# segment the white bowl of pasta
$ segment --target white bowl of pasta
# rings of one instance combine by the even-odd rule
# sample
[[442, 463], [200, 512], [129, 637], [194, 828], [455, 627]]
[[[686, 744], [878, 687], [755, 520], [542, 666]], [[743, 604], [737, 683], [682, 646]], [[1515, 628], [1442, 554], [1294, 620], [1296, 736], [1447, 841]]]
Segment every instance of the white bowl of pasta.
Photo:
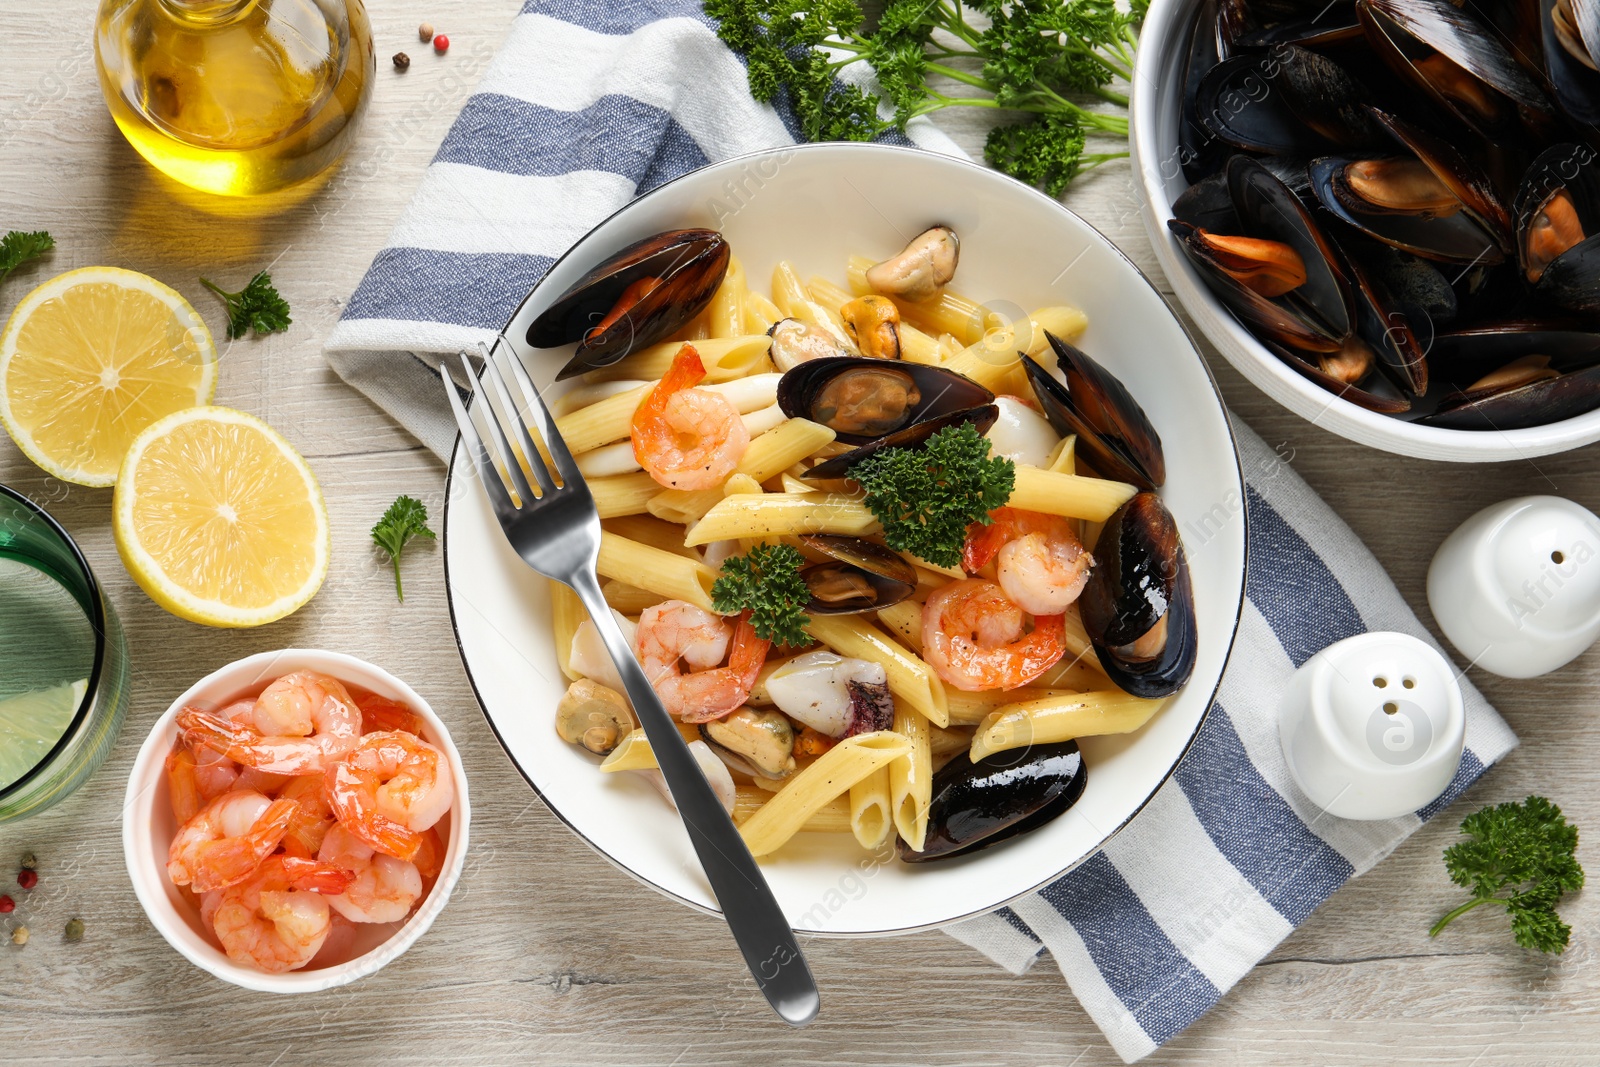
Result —
[[[1241, 473], [1223, 405], [1191, 340], [1156, 290], [1107, 240], [1057, 202], [980, 166], [930, 153], [876, 145], [830, 144], [783, 149], [714, 164], [653, 190], [603, 222], [554, 265], [504, 332], [538, 386], [550, 384], [574, 351], [532, 347], [529, 327], [595, 265], [647, 236], [684, 228], [720, 230], [735, 260], [709, 307], [680, 333], [616, 365], [552, 386], [547, 396], [600, 504], [605, 533], [600, 569], [610, 603], [652, 642], [666, 641], [672, 674], [715, 669], [731, 680], [736, 716], [686, 729], [797, 931], [834, 936], [886, 935], [935, 927], [1000, 907], [1081, 863], [1132, 818], [1166, 780], [1198, 731], [1222, 675], [1242, 604], [1245, 552]], [[824, 662], [787, 663], [794, 652], [765, 644], [751, 660], [749, 623], [709, 617], [711, 586], [726, 555], [785, 540], [821, 559], [800, 533], [861, 538], [902, 548], [852, 481], [805, 481], [809, 466], [843, 449], [774, 398], [774, 379], [794, 359], [765, 333], [771, 321], [796, 318], [867, 348], [861, 295], [885, 283], [863, 274], [936, 224], [960, 236], [957, 273], [932, 299], [894, 301], [900, 366], [937, 365], [978, 378], [1000, 396], [998, 428], [1022, 437], [1008, 504], [1090, 543], [1130, 507], [1135, 487], [1100, 478], [1039, 418], [1005, 396], [1029, 388], [1016, 349], [1044, 359], [1043, 329], [1063, 335], [1124, 385], [1162, 439], [1166, 468], [1157, 506], [1183, 541], [1194, 616], [1187, 683], [1158, 702], [1134, 702], [1098, 670], [1076, 609], [1019, 618], [1005, 665], [955, 656], [945, 634], [924, 632], [928, 608], [999, 590], [1008, 577], [960, 548], [975, 577], [913, 557], [914, 590], [880, 612], [808, 616]], [[460, 448], [452, 458], [444, 530], [446, 580], [457, 641], [476, 695], [509, 757], [550, 808], [595, 850], [649, 886], [702, 911], [717, 910], [681, 824], [647, 779], [651, 757], [636, 751], [626, 709], [614, 717], [589, 698], [562, 700], [573, 679], [605, 683], [605, 664], [587, 653], [576, 599], [529, 570], [510, 548]], [[1087, 784], [1004, 842], [912, 863], [942, 833], [940, 763], [958, 749], [983, 757], [1002, 723], [1042, 723], [1023, 698], [1063, 712], [1123, 723], [1124, 733], [1076, 737]], [[723, 469], [713, 488], [679, 487], [654, 445], [635, 449], [646, 384], [681, 363], [681, 339], [691, 338], [720, 411], [740, 454], [707, 460]], [[784, 679], [828, 677], [850, 695], [840, 704], [785, 702]], [[1002, 743], [1018, 761], [1050, 758], [1057, 735], [1035, 734], [1036, 746]], [[1048, 597], [1049, 571], [1037, 587], [1005, 586], [1019, 602]], [[597, 734], [573, 728], [561, 708], [580, 709]], [[957, 686], [1026, 686], [1026, 692], [968, 691]], [[715, 649], [693, 659], [696, 632]], [[681, 691], [667, 705], [684, 713]]]
[[[466, 777], [456, 748], [444, 724], [417, 691], [382, 668], [342, 653], [302, 648], [253, 654], [210, 673], [181, 694], [155, 723], [134, 761], [123, 810], [122, 838], [126, 863], [137, 898], [158, 932], [187, 960], [220, 979], [251, 990], [276, 993], [313, 992], [341, 986], [377, 972], [409, 949], [428, 929], [445, 906], [462, 873], [468, 846], [471, 809]], [[224, 942], [215, 913], [202, 914], [205, 897], [193, 891], [198, 883], [174, 884], [171, 846], [182, 825], [175, 811], [192, 779], [179, 783], [171, 756], [182, 751], [199, 752], [199, 746], [180, 742], [179, 718], [188, 709], [223, 710], [246, 705], [279, 679], [314, 675], [334, 679], [351, 703], [362, 738], [379, 729], [408, 731], [437, 753], [439, 776], [448, 779], [447, 807], [430, 828], [427, 853], [411, 857], [422, 870], [404, 873], [414, 884], [391, 889], [396, 861], [360, 849], [379, 892], [362, 899], [349, 886], [351, 875], [336, 871], [345, 900], [317, 899], [290, 918], [262, 918], [264, 890], [250, 896]], [[209, 770], [236, 777], [218, 788], [187, 799], [191, 808], [211, 808], [256, 789], [279, 804], [310, 777], [261, 773], [246, 781], [250, 769], [218, 759]], [[269, 867], [295, 852], [290, 839], [310, 832], [317, 838], [302, 865], [308, 869], [331, 853], [317, 848], [333, 835], [325, 826], [317, 833], [308, 820], [260, 845], [264, 859], [249, 858], [257, 873], [207, 895], [215, 899], [244, 894]], [[281, 891], [298, 899], [301, 886], [285, 886]], [[336, 887], [323, 885], [309, 892], [325, 894]]]

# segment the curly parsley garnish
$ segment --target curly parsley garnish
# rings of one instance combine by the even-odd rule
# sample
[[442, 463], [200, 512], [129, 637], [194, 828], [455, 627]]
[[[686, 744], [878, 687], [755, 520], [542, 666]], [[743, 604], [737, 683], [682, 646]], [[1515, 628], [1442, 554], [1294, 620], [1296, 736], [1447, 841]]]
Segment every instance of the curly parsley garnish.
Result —
[[743, 556], [730, 557], [722, 563], [721, 574], [711, 586], [712, 606], [720, 613], [733, 614], [749, 610], [753, 627], [758, 637], [784, 646], [800, 646], [809, 643], [804, 609], [811, 596], [800, 572], [806, 560], [792, 545], [760, 543], [754, 546]]
[[427, 527], [428, 514], [424, 503], [403, 494], [394, 501], [371, 531], [372, 540], [390, 557], [394, 572], [397, 596], [402, 603], [404, 599], [399, 562], [401, 552], [407, 543], [418, 536], [434, 539], [436, 534]]
[[266, 270], [257, 273], [240, 292], [229, 293], [205, 278], [200, 278], [200, 282], [224, 300], [229, 318], [226, 336], [229, 340], [240, 338], [253, 329], [258, 336], [286, 330], [291, 323], [290, 306], [272, 285], [270, 274]]
[[[910, 120], [952, 106], [996, 109], [1017, 122], [994, 129], [984, 151], [991, 165], [1057, 195], [1082, 170], [1128, 154], [1124, 149], [1090, 154], [1085, 148], [1085, 135], [1126, 138], [1128, 117], [1082, 106], [1097, 101], [1126, 109], [1128, 98], [1110, 87], [1115, 80], [1131, 81], [1134, 52], [1149, 0], [1134, 0], [1122, 11], [1114, 0], [888, 0], [877, 23], [869, 28], [857, 0], [706, 0], [705, 12], [718, 20], [721, 40], [746, 56], [751, 93], [764, 103], [786, 95], [808, 140], [872, 140], [893, 128], [903, 131]], [[835, 79], [838, 69], [863, 61], [873, 70], [894, 115], [879, 118], [879, 98]], [[948, 92], [932, 87], [935, 79], [947, 79], [976, 92]]]
[[26, 263], [41, 256], [55, 247], [54, 238], [46, 231], [19, 231], [13, 230], [0, 237], [0, 284], [4, 281], [11, 272]]
[[853, 465], [848, 473], [865, 491], [864, 503], [881, 523], [888, 546], [942, 566], [958, 566], [969, 525], [989, 523], [989, 512], [1006, 504], [1015, 485], [1015, 463], [1002, 456], [990, 457], [990, 443], [970, 424], [963, 423], [933, 434], [921, 449], [884, 448]]
[[1513, 936], [1521, 947], [1560, 954], [1570, 941], [1570, 926], [1559, 918], [1555, 907], [1565, 893], [1580, 890], [1586, 877], [1576, 858], [1579, 830], [1568, 823], [1559, 808], [1544, 797], [1530, 796], [1523, 803], [1509, 802], [1483, 809], [1465, 818], [1460, 829], [1469, 839], [1446, 848], [1443, 859], [1452, 881], [1472, 891], [1472, 898], [1443, 916], [1428, 933], [1436, 937], [1449, 923], [1472, 909], [1489, 903], [1503, 906], [1509, 914]]

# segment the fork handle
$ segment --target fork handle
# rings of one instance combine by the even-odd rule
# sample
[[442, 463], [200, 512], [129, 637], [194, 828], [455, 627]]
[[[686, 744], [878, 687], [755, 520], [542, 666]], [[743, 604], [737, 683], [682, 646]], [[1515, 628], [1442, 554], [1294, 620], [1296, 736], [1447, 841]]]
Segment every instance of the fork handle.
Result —
[[745, 842], [710, 785], [640, 665], [604, 598], [593, 571], [580, 574], [572, 583], [615, 664], [715, 896], [758, 987], [779, 1016], [792, 1026], [804, 1026], [814, 1019], [820, 1007], [819, 992], [794, 933]]

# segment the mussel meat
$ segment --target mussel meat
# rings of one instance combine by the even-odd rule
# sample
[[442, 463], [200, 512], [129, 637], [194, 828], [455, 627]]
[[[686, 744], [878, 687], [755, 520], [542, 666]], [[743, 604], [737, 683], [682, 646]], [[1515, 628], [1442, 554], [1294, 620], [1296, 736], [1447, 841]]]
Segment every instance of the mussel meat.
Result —
[[779, 372], [786, 372], [804, 362], [816, 359], [858, 356], [831, 332], [798, 319], [784, 318], [773, 324], [767, 332], [772, 341], [768, 352]]
[[1438, 336], [1435, 347], [1440, 365], [1451, 367], [1451, 378], [1459, 387], [1442, 399], [1433, 413], [1420, 420], [1424, 424], [1464, 430], [1507, 430], [1533, 426], [1576, 416], [1600, 408], [1600, 334], [1577, 328], [1561, 329], [1534, 322], [1491, 323]]
[[805, 565], [800, 574], [812, 596], [805, 610], [812, 614], [850, 614], [876, 610], [903, 601], [916, 589], [917, 575], [911, 564], [898, 554], [887, 548], [858, 538], [840, 535], [813, 534], [801, 536], [801, 544], [829, 558]]
[[885, 296], [868, 295], [846, 302], [839, 311], [846, 332], [863, 356], [884, 359], [900, 359], [900, 314], [897, 306]]
[[924, 301], [935, 297], [954, 276], [959, 260], [959, 239], [953, 229], [938, 224], [929, 228], [910, 240], [900, 252], [866, 270], [866, 282], [878, 293], [901, 297], [911, 301]]
[[732, 769], [751, 776], [772, 779], [783, 779], [793, 773], [797, 766], [793, 756], [794, 736], [793, 727], [784, 715], [775, 711], [763, 711], [746, 706], [738, 709], [722, 718], [699, 724], [699, 733], [720, 759]]
[[1077, 348], [1047, 332], [1046, 337], [1057, 358], [1064, 383], [1031, 358], [1023, 355], [1025, 369], [1045, 416], [1060, 435], [1077, 434], [1077, 445], [1083, 458], [1105, 477], [1132, 483], [1144, 489], [1155, 489], [1165, 482], [1164, 456], [1158, 432], [1121, 381]]
[[1152, 699], [1167, 696], [1181, 688], [1193, 670], [1196, 654], [1196, 621], [1189, 570], [1174, 518], [1155, 493], [1138, 493], [1108, 518], [1093, 551], [1097, 563], [1078, 601], [1083, 624], [1104, 670], [1119, 687], [1136, 696]]
[[527, 343], [538, 349], [577, 344], [576, 353], [557, 376], [559, 380], [616, 363], [629, 353], [660, 341], [689, 322], [710, 303], [726, 272], [730, 258], [729, 244], [716, 230], [686, 229], [663, 232], [633, 243], [593, 268], [534, 320], [527, 333]]
[[1590, 313], [1600, 312], [1600, 166], [1595, 148], [1580, 144], [1560, 144], [1550, 147], [1536, 159], [1525, 176], [1516, 201], [1518, 259], [1524, 277], [1536, 292], [1565, 309]]
[[966, 752], [958, 753], [933, 776], [926, 840], [922, 852], [912, 851], [902, 839], [897, 845], [899, 858], [907, 862], [925, 862], [977, 851], [1041, 826], [1065, 812], [1081, 797], [1087, 782], [1086, 767], [1076, 742], [1069, 741], [995, 753], [974, 764]]
[[927, 365], [865, 357], [813, 359], [785, 372], [777, 388], [777, 400], [784, 415], [809, 419], [834, 429], [838, 441], [862, 445], [938, 416], [991, 403], [994, 395], [974, 381], [954, 372]]

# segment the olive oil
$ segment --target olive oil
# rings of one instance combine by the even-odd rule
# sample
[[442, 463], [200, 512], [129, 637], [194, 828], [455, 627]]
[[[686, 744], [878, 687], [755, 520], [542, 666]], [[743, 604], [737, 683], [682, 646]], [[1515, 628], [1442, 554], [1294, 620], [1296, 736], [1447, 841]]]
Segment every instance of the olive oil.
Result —
[[279, 191], [326, 173], [343, 155], [372, 91], [375, 61], [369, 21], [360, 0], [103, 0], [96, 22], [96, 60], [102, 90], [114, 120], [132, 146], [153, 165], [181, 183], [215, 194], [244, 197]]

